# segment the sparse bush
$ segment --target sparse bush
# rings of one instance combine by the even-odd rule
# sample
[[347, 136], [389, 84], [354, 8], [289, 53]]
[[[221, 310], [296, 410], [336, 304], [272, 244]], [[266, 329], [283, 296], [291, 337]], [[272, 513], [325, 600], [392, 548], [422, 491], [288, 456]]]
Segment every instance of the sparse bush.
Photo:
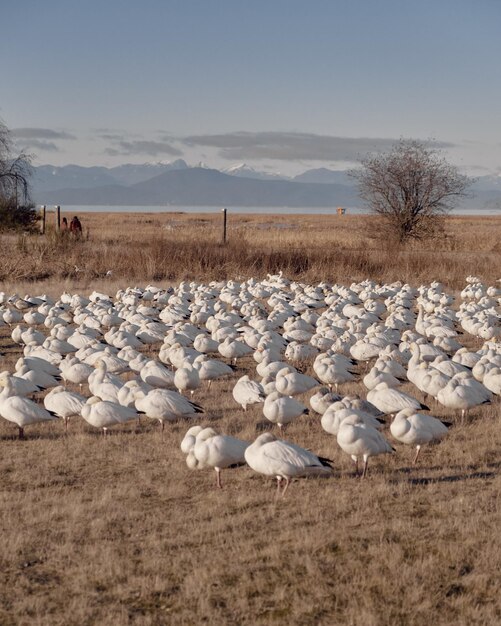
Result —
[[0, 202], [0, 231], [13, 231], [17, 230], [34, 231], [36, 228], [39, 217], [34, 205], [18, 206], [9, 202]]

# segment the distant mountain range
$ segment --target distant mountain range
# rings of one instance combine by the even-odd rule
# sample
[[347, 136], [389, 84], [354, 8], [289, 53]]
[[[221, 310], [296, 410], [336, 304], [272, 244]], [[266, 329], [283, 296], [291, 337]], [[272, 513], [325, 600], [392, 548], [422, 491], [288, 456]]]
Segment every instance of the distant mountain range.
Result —
[[[220, 171], [201, 164], [192, 168], [182, 158], [169, 163], [127, 164], [112, 168], [69, 165], [61, 167], [46, 165], [36, 167], [32, 181], [32, 197], [37, 204], [139, 206], [143, 205], [178, 206], [241, 206], [330, 207], [343, 206], [352, 207], [360, 205], [356, 185], [345, 171], [336, 171], [325, 168], [310, 169], [293, 178], [271, 173], [260, 172], [243, 163]], [[461, 206], [468, 208], [501, 208], [501, 177], [484, 176], [477, 179], [471, 189], [472, 197], [464, 200]]]

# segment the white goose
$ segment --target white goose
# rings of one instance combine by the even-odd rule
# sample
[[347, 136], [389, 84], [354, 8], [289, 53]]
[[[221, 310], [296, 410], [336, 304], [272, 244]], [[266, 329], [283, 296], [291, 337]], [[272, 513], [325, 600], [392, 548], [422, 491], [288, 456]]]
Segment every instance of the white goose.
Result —
[[395, 416], [390, 427], [390, 431], [393, 437], [404, 444], [411, 445], [415, 445], [417, 450], [413, 461], [414, 465], [417, 461], [420, 451], [422, 445], [428, 443], [442, 439], [447, 433], [449, 424], [441, 421], [436, 418], [429, 415], [416, 413], [414, 409], [408, 408], [398, 412]]
[[108, 375], [106, 361], [99, 359], [96, 365], [96, 368], [89, 377], [88, 382], [90, 392], [101, 399], [111, 402], [117, 402], [117, 396], [118, 392], [122, 386], [123, 382], [112, 375]]
[[166, 420], [168, 422], [176, 421], [183, 418], [189, 418], [204, 412], [202, 407], [191, 402], [176, 392], [164, 389], [154, 389], [145, 395], [136, 399], [135, 406], [138, 412], [146, 414], [147, 416], [160, 422], [163, 434]]
[[166, 389], [172, 389], [174, 386], [174, 376], [171, 371], [161, 364], [153, 359], [151, 359], [145, 363], [140, 371], [140, 376], [143, 381], [152, 387]]
[[12, 390], [12, 395], [29, 396], [41, 390], [37, 385], [26, 379], [15, 375], [11, 375], [8, 371], [4, 371], [0, 373], [0, 378], [4, 378], [6, 377], [10, 378]]
[[467, 411], [471, 408], [478, 405], [490, 403], [492, 395], [490, 391], [482, 384], [475, 380], [472, 376], [465, 373], [460, 373], [451, 378], [447, 385], [438, 392], [437, 399], [440, 403], [448, 408], [457, 409], [461, 410], [462, 419], [464, 419]]
[[201, 355], [194, 360], [193, 367], [198, 370], [199, 379], [208, 382], [208, 388], [210, 388], [212, 381], [221, 378], [232, 375], [236, 371], [234, 367], [216, 359], [210, 359], [204, 355]]
[[409, 395], [390, 387], [384, 382], [378, 384], [375, 388], [368, 392], [367, 399], [370, 402], [385, 414], [390, 414], [395, 413], [405, 408], [428, 410], [428, 407]]
[[296, 372], [291, 372], [284, 368], [277, 373], [276, 380], [276, 390], [284, 395], [291, 396], [302, 394], [319, 385], [318, 381], [312, 377]]
[[357, 416], [347, 417], [341, 424], [337, 436], [337, 442], [343, 451], [350, 455], [356, 464], [356, 470], [358, 474], [358, 458], [362, 457], [364, 464], [362, 478], [367, 475], [368, 459], [372, 456], [394, 452], [394, 450], [379, 431], [367, 425]]
[[69, 357], [61, 362], [61, 376], [66, 383], [78, 384], [81, 390], [83, 384], [87, 382], [90, 375], [93, 373], [94, 369], [89, 365], [80, 361], [75, 357]]
[[267, 396], [263, 406], [263, 415], [271, 422], [278, 425], [279, 429], [282, 430], [284, 426], [290, 423], [301, 415], [308, 414], [308, 408], [290, 396], [282, 396], [279, 392], [274, 392]]
[[494, 367], [490, 369], [483, 379], [483, 385], [491, 392], [496, 395], [501, 395], [501, 367]]
[[332, 392], [326, 387], [321, 387], [315, 394], [311, 396], [309, 402], [312, 410], [321, 415], [323, 415], [328, 408], [334, 403], [341, 400], [341, 396], [337, 394]]
[[12, 384], [9, 378], [4, 376], [0, 380], [0, 387], [4, 387], [4, 391], [0, 395], [0, 416], [9, 421], [14, 423], [18, 426], [20, 439], [24, 439], [24, 428], [29, 425], [45, 421], [49, 421], [57, 418], [57, 417], [25, 397], [14, 395]]
[[104, 401], [97, 397], [91, 396], [87, 401], [82, 408], [81, 414], [85, 421], [96, 428], [102, 429], [103, 435], [105, 436], [109, 427], [113, 425], [124, 423], [138, 418], [138, 414], [134, 409], [122, 406], [114, 402]]
[[193, 449], [193, 453], [196, 459], [202, 466], [215, 468], [216, 474], [216, 484], [218, 488], [222, 488], [221, 479], [221, 470], [226, 468], [245, 464], [245, 450], [249, 447], [249, 443], [227, 435], [219, 435], [211, 428], [205, 428], [197, 434]]
[[60, 385], [59, 384], [60, 375], [57, 378], [47, 373], [40, 369], [30, 369], [28, 365], [25, 364], [15, 372], [17, 376], [31, 383], [41, 389], [46, 389]]
[[194, 392], [200, 385], [200, 377], [197, 369], [191, 365], [187, 364], [186, 366], [177, 369], [174, 375], [174, 384], [179, 393], [189, 390], [192, 396]]
[[237, 382], [233, 388], [232, 393], [234, 400], [246, 411], [248, 405], [265, 402], [264, 390], [261, 384], [251, 380], [248, 375], [243, 375]]
[[61, 385], [52, 389], [44, 398], [44, 407], [53, 414], [63, 419], [65, 424], [65, 431], [67, 429], [69, 417], [79, 416], [81, 415], [81, 411], [86, 402], [86, 398], [83, 396], [77, 393], [66, 391]]
[[287, 441], [280, 440], [270, 433], [263, 433], [245, 450], [245, 459], [247, 463], [254, 471], [277, 479], [277, 494], [279, 494], [282, 481], [286, 482], [281, 496], [284, 496], [293, 477], [321, 476], [332, 476], [332, 467], [329, 460], [318, 456], [313, 453]]
[[337, 436], [340, 427], [344, 420], [348, 418], [356, 417], [364, 424], [381, 431], [385, 423], [380, 419], [370, 414], [358, 409], [348, 408], [341, 402], [335, 402], [323, 413], [321, 420], [321, 425], [324, 431], [335, 436]]
[[203, 430], [203, 427], [199, 425], [196, 425], [189, 428], [180, 444], [181, 451], [185, 454], [189, 454], [192, 450], [195, 444], [197, 435]]

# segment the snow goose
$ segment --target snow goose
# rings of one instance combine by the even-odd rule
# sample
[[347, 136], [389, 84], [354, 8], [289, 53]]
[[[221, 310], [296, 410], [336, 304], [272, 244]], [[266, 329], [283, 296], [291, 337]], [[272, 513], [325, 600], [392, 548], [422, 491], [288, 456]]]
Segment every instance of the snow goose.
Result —
[[63, 419], [65, 424], [65, 430], [67, 430], [68, 422], [69, 418], [72, 417], [81, 415], [81, 411], [86, 401], [85, 397], [77, 393], [66, 391], [61, 385], [52, 389], [44, 398], [44, 407], [53, 414]]
[[[24, 343], [25, 344], [30, 342], [28, 341], [24, 341], [22, 337], [24, 333], [25, 333], [29, 330], [32, 330], [26, 327], [21, 325], [16, 325], [18, 326], [15, 326], [11, 333], [11, 337], [14, 342], [15, 343], [20, 345]], [[43, 339], [44, 341], [45, 339], [45, 335]], [[40, 342], [36, 342], [39, 344], [40, 346]]]
[[251, 348], [246, 344], [242, 341], [227, 337], [217, 348], [219, 353], [224, 357], [229, 359], [233, 359], [234, 363], [236, 363], [236, 360], [253, 352], [252, 348]]
[[193, 343], [193, 347], [198, 351], [204, 354], [218, 352], [219, 343], [211, 338], [207, 335], [205, 333], [201, 333], [196, 336]]
[[61, 376], [66, 383], [78, 384], [81, 390], [83, 384], [87, 382], [90, 375], [93, 373], [94, 369], [89, 365], [80, 361], [75, 357], [69, 357], [61, 362]]
[[340, 426], [345, 419], [353, 417], [357, 417], [361, 422], [378, 430], [382, 429], [384, 425], [384, 421], [359, 409], [348, 408], [341, 402], [335, 402], [323, 413], [321, 420], [321, 425], [324, 431], [335, 436], [337, 436]]
[[232, 395], [235, 401], [242, 406], [245, 412], [249, 404], [264, 403], [265, 402], [264, 390], [261, 384], [251, 380], [248, 375], [243, 375], [236, 383], [232, 391]]
[[284, 426], [290, 423], [302, 414], [308, 414], [308, 408], [293, 398], [288, 396], [282, 396], [279, 392], [274, 392], [266, 397], [263, 407], [263, 415], [271, 422], [278, 425], [279, 429], [282, 430]]
[[385, 414], [390, 414], [395, 413], [405, 408], [428, 410], [428, 407], [409, 395], [396, 389], [388, 387], [387, 383], [383, 382], [378, 384], [375, 388], [368, 392], [367, 399], [370, 402]]
[[60, 376], [61, 373], [59, 367], [43, 359], [37, 357], [27, 356], [19, 358], [15, 365], [15, 369], [18, 370], [25, 364], [31, 369], [35, 369], [44, 371], [44, 372], [53, 376]]
[[488, 390], [496, 395], [501, 395], [501, 367], [494, 367], [489, 370], [483, 379], [483, 384]]
[[91, 374], [88, 379], [88, 384], [90, 392], [101, 399], [112, 402], [117, 402], [117, 394], [123, 384], [121, 380], [114, 376], [107, 373], [107, 367], [104, 360], [99, 360], [96, 365], [96, 369]]
[[340, 400], [347, 408], [351, 408], [362, 411], [371, 415], [378, 418], [382, 418], [385, 414], [370, 402], [366, 399], [362, 399], [354, 395], [352, 396], [345, 396]]
[[46, 338], [44, 334], [32, 328], [30, 328], [21, 334], [21, 338], [23, 343], [26, 345], [30, 343], [40, 345], [42, 345]]
[[136, 378], [128, 381], [117, 391], [117, 400], [120, 405], [134, 408], [137, 398], [148, 393], [153, 390], [153, 388], [140, 379]]
[[174, 377], [173, 373], [160, 363], [152, 359], [151, 359], [144, 364], [139, 373], [142, 380], [149, 385], [156, 388], [171, 389], [174, 387]]
[[458, 363], [451, 360], [444, 356], [439, 356], [431, 362], [430, 361], [430, 365], [450, 378], [451, 378], [457, 374], [463, 372], [469, 373], [470, 369]]
[[290, 372], [288, 369], [284, 368], [277, 373], [276, 380], [276, 390], [284, 395], [291, 396], [302, 394], [319, 385], [318, 381], [312, 377], [296, 372]]
[[145, 395], [137, 394], [143, 396], [136, 399], [135, 406], [139, 413], [143, 413], [152, 419], [160, 421], [162, 433], [164, 431], [165, 421], [170, 422], [185, 418], [189, 418], [204, 412], [202, 407], [189, 401], [177, 392], [164, 389], [154, 389]]
[[15, 375], [11, 375], [8, 371], [4, 371], [0, 373], [0, 378], [4, 378], [6, 377], [10, 378], [11, 384], [12, 395], [28, 396], [38, 392], [40, 389], [37, 385], [26, 379]]
[[297, 343], [299, 342], [291, 342], [287, 347], [285, 351], [285, 358], [291, 361], [303, 361], [312, 358], [318, 354], [318, 348], [312, 345]]
[[212, 428], [206, 428], [197, 433], [193, 449], [193, 453], [198, 463], [205, 467], [211, 467], [215, 469], [216, 473], [216, 484], [218, 488], [222, 488], [221, 479], [221, 470], [227, 468], [245, 464], [245, 450], [249, 447], [249, 443], [230, 436], [217, 434]]
[[25, 397], [14, 395], [12, 384], [8, 377], [0, 377], [0, 387], [4, 387], [4, 391], [0, 395], [0, 416], [7, 420], [16, 424], [19, 430], [19, 439], [24, 438], [24, 427], [35, 423], [57, 419], [57, 417]]
[[332, 476], [332, 467], [330, 461], [287, 441], [280, 440], [270, 433], [262, 433], [245, 451], [245, 459], [250, 468], [257, 472], [277, 479], [277, 493], [279, 495], [282, 481], [286, 481], [282, 493], [284, 497], [292, 478], [296, 477], [319, 476]]
[[408, 408], [398, 412], [395, 416], [390, 426], [390, 431], [393, 437], [402, 443], [409, 445], [415, 445], [417, 450], [413, 461], [414, 465], [417, 461], [421, 447], [424, 444], [440, 440], [447, 434], [450, 424], [445, 423], [430, 415], [416, 413], [414, 409]]
[[137, 411], [132, 408], [122, 406], [114, 402], [108, 401], [104, 401], [97, 397], [91, 396], [87, 401], [82, 408], [81, 413], [83, 419], [96, 428], [102, 429], [103, 435], [107, 435], [107, 430], [110, 426], [127, 422], [133, 420], [138, 419]]
[[321, 382], [330, 386], [335, 385], [336, 391], [337, 393], [339, 384], [341, 384], [355, 380], [355, 376], [345, 368], [334, 363], [327, 359], [316, 364], [315, 372]]
[[232, 375], [235, 371], [235, 367], [225, 363], [216, 359], [210, 359], [205, 355], [201, 355], [195, 359], [192, 366], [198, 371], [199, 379], [207, 381], [209, 389], [212, 381], [224, 377]]
[[477, 381], [472, 377], [461, 373], [451, 378], [447, 385], [438, 392], [437, 399], [440, 403], [448, 408], [461, 410], [461, 417], [464, 418], [468, 410], [473, 407], [482, 404], [490, 403], [491, 399], [491, 392], [482, 384]]
[[30, 369], [26, 363], [16, 370], [16, 375], [30, 382], [35, 385], [40, 389], [46, 389], [60, 385], [59, 384], [60, 376], [55, 377], [40, 369]]
[[200, 377], [197, 369], [191, 365], [188, 364], [184, 367], [177, 369], [174, 375], [174, 384], [179, 393], [189, 390], [192, 397], [194, 392], [200, 385]]
[[337, 436], [337, 442], [343, 451], [350, 455], [356, 464], [356, 470], [358, 474], [358, 458], [362, 457], [364, 464], [362, 478], [367, 475], [368, 459], [372, 456], [389, 453], [393, 453], [394, 449], [378, 430], [367, 425], [357, 416], [352, 416], [345, 419], [340, 425]]
[[402, 380], [397, 378], [390, 373], [380, 370], [377, 366], [373, 366], [369, 372], [365, 375], [363, 379], [363, 383], [368, 390], [375, 388], [379, 383], [384, 382], [390, 387], [393, 388], [402, 384]]
[[195, 444], [196, 436], [204, 429], [201, 425], [196, 425], [189, 428], [180, 444], [181, 451], [185, 454], [191, 452]]
[[341, 400], [341, 396], [337, 394], [332, 392], [326, 387], [321, 387], [315, 394], [311, 396], [309, 401], [311, 409], [322, 416], [331, 404]]

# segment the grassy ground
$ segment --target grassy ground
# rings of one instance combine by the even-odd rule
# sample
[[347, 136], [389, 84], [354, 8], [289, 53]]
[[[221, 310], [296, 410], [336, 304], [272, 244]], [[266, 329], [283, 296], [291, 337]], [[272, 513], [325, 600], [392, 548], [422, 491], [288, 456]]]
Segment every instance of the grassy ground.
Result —
[[[318, 416], [307, 416], [288, 427], [286, 438], [334, 460], [335, 474], [332, 479], [295, 480], [284, 499], [276, 500], [274, 483], [243, 468], [223, 472], [223, 491], [215, 490], [213, 471], [188, 471], [179, 444], [188, 426], [184, 423], [168, 424], [163, 440], [157, 425], [143, 417], [142, 424], [115, 429], [105, 440], [82, 420], [72, 420], [67, 437], [60, 422], [26, 428], [27, 441], [17, 441], [14, 425], [0, 420], [0, 580], [0, 623], [40, 625], [95, 624], [339, 624], [364, 625], [495, 624], [501, 622], [500, 572], [501, 456], [500, 401], [473, 411], [465, 424], [432, 402], [432, 414], [454, 420], [455, 424], [442, 444], [423, 450], [418, 467], [411, 466], [412, 450], [396, 443], [397, 454], [371, 460], [367, 480], [355, 479], [351, 460], [338, 449], [334, 438], [322, 431]], [[230, 396], [234, 380], [225, 380], [194, 396], [206, 409], [201, 423], [250, 441], [266, 427], [259, 407], [243, 413]], [[4, 327], [0, 331], [1, 369], [12, 369], [19, 353]], [[342, 393], [362, 392], [360, 382], [342, 385]], [[253, 360], [245, 358], [236, 377], [254, 368]], [[61, 291], [64, 285], [55, 280], [42, 286], [54, 293]], [[90, 287], [118, 282], [93, 282], [89, 274]], [[422, 398], [412, 386], [402, 388]], [[43, 289], [30, 285], [31, 292]]]
[[81, 216], [84, 229], [84, 240], [76, 242], [72, 237], [56, 237], [49, 220], [47, 236], [22, 237], [3, 235], [1, 239], [0, 280], [17, 287], [21, 281], [52, 282], [56, 279], [63, 286], [93, 288], [97, 281], [119, 280], [126, 284], [145, 281], [216, 280], [237, 277], [263, 276], [282, 270], [288, 276], [312, 282], [323, 280], [343, 283], [372, 277], [386, 281], [400, 280], [413, 283], [425, 282], [430, 276], [456, 288], [463, 284], [465, 276], [472, 273], [487, 281], [497, 280], [501, 264], [500, 217], [451, 217], [446, 220], [446, 238], [401, 248], [390, 242], [380, 242], [371, 238], [373, 218], [368, 216], [300, 215], [228, 215], [228, 245], [221, 245], [221, 213], [211, 214], [168, 213], [144, 214], [111, 214], [88, 213]]

